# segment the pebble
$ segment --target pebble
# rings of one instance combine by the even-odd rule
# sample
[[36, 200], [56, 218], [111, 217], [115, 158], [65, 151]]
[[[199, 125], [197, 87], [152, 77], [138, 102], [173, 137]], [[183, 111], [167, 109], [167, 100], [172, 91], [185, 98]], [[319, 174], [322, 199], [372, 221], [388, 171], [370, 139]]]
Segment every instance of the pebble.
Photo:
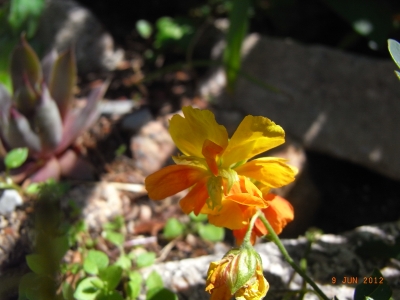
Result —
[[16, 190], [10, 189], [6, 189], [1, 192], [0, 197], [0, 215], [5, 215], [10, 213], [14, 211], [16, 206], [22, 205], [23, 201], [21, 196], [20, 195]]

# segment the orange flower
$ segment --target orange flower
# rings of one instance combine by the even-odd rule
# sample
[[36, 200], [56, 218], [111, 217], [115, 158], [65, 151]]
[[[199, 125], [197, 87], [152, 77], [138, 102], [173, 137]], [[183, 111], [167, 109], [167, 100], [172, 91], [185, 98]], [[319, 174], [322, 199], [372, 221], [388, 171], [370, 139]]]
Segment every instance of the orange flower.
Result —
[[[239, 182], [239, 175], [247, 176], [258, 182], [264, 189], [280, 187], [293, 181], [296, 169], [287, 165], [285, 159], [272, 157], [255, 159], [247, 162], [252, 157], [279, 145], [284, 142], [284, 132], [282, 128], [270, 120], [264, 117], [246, 116], [229, 141], [226, 128], [217, 123], [213, 114], [207, 110], [201, 110], [190, 107], [182, 107], [184, 117], [175, 114], [170, 121], [170, 134], [176, 145], [183, 155], [174, 156], [173, 159], [177, 165], [167, 167], [147, 177], [145, 181], [146, 188], [150, 198], [158, 201], [185, 189], [191, 188], [186, 197], [181, 200], [180, 204], [183, 211], [187, 214], [193, 211], [197, 215], [205, 207], [211, 212], [217, 209], [231, 211], [231, 208], [223, 208], [222, 202], [228, 206], [227, 198], [222, 197], [229, 195], [233, 186]], [[246, 196], [235, 198], [237, 203], [247, 206], [252, 206]]]
[[[292, 205], [285, 199], [279, 196], [273, 194], [269, 194], [264, 197], [269, 206], [261, 211], [265, 214], [264, 215], [271, 225], [276, 234], [280, 234], [285, 226], [294, 219], [294, 211]], [[251, 243], [254, 245], [257, 236], [260, 237], [269, 233], [260, 219], [257, 219], [251, 235]], [[233, 231], [233, 235], [236, 237], [236, 242], [238, 245], [242, 244], [245, 235], [247, 231], [248, 227], [244, 227]]]
[[[235, 182], [234, 183], [229, 193], [223, 196], [221, 203], [221, 207], [211, 209], [208, 205], [203, 206], [201, 213], [208, 214], [208, 219], [210, 223], [220, 227], [225, 227], [231, 229], [239, 229], [245, 227], [248, 223], [252, 216], [256, 213], [257, 209], [266, 208], [268, 204], [262, 197], [262, 195], [260, 191], [250, 180], [243, 176], [239, 176], [239, 181]], [[185, 206], [187, 201], [188, 206], [191, 203], [190, 200], [185, 198], [181, 200], [181, 206]]]

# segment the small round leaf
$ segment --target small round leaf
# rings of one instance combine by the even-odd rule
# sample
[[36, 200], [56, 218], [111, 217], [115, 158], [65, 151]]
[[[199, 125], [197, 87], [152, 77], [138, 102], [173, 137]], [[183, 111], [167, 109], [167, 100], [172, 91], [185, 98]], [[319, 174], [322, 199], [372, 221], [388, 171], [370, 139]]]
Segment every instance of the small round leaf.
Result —
[[28, 149], [26, 148], [16, 148], [7, 153], [7, 154], [4, 160], [5, 165], [7, 169], [14, 169], [20, 167], [26, 160], [28, 156]]

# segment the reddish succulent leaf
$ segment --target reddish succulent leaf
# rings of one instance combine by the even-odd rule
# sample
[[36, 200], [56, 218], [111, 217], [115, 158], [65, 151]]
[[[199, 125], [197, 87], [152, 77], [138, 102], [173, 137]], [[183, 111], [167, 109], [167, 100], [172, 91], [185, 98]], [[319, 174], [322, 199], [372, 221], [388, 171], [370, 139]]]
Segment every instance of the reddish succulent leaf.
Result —
[[62, 123], [59, 111], [57, 106], [54, 100], [52, 99], [46, 86], [43, 83], [42, 88], [42, 93], [39, 105], [35, 108], [34, 123], [36, 128], [38, 132], [41, 142], [42, 146], [42, 150], [46, 152], [51, 152], [55, 150], [60, 143], [62, 138], [63, 130]]
[[58, 181], [60, 178], [61, 173], [61, 169], [59, 164], [56, 158], [52, 157], [46, 162], [44, 166], [43, 166], [32, 175], [28, 178], [33, 182], [43, 182], [49, 179], [54, 179]]
[[10, 111], [10, 116], [8, 128], [6, 136], [7, 141], [10, 147], [14, 148], [21, 147], [27, 147], [31, 150], [35, 152], [39, 152], [41, 150], [41, 146], [39, 137], [33, 132], [26, 118], [16, 110], [12, 107]]
[[13, 90], [16, 91], [25, 85], [25, 80], [27, 80], [33, 88], [36, 88], [42, 80], [42, 75], [41, 66], [38, 58], [36, 54], [29, 44], [26, 41], [23, 35], [19, 45], [15, 47], [11, 57], [11, 75], [13, 86]]
[[26, 76], [22, 76], [25, 78], [25, 82], [26, 84], [18, 88], [14, 93], [14, 101], [19, 112], [20, 112], [29, 118], [32, 116], [35, 105], [36, 105], [39, 98], [37, 94], [27, 79]]
[[55, 61], [54, 63], [49, 82], [49, 87], [50, 93], [57, 104], [63, 121], [67, 112], [71, 104], [73, 97], [73, 90], [76, 83], [76, 66], [74, 54], [71, 48], [69, 50], [60, 55]]
[[52, 51], [46, 54], [43, 58], [41, 62], [42, 69], [44, 82], [48, 85], [49, 85], [50, 79], [54, 64], [57, 58], [57, 51], [53, 49]]
[[8, 92], [6, 88], [1, 84], [0, 85], [0, 125], [3, 126], [6, 124], [9, 113], [9, 110], [11, 106], [11, 96]]
[[61, 144], [57, 147], [56, 153], [60, 153], [64, 150], [85, 130], [96, 121], [99, 114], [97, 107], [98, 101], [104, 94], [109, 82], [107, 82], [98, 87], [93, 89], [89, 96], [87, 100], [86, 106], [82, 109], [74, 109], [69, 111], [64, 121], [64, 129], [63, 136]]
[[61, 174], [63, 177], [76, 179], [77, 180], [93, 180], [94, 169], [92, 165], [81, 157], [73, 150], [68, 150], [58, 158], [61, 170]]

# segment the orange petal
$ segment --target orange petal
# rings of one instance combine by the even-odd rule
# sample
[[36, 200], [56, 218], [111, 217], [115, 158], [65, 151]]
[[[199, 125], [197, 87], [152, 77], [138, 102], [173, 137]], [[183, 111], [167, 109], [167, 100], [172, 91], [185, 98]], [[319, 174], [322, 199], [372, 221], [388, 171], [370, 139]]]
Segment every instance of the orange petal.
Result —
[[[235, 238], [235, 241], [236, 245], [240, 245], [244, 242], [243, 241], [248, 229], [248, 226], [246, 226], [240, 229], [234, 230], [233, 229], [233, 234]], [[250, 241], [252, 245], [254, 245], [256, 241], [256, 232], [253, 230], [251, 234]]]
[[294, 210], [292, 205], [285, 199], [279, 196], [275, 196], [275, 198], [270, 203], [269, 207], [263, 211], [265, 216], [273, 228], [276, 234], [280, 234], [285, 226], [294, 219]]
[[218, 167], [216, 161], [217, 155], [221, 154], [222, 153], [224, 149], [222, 147], [207, 139], [204, 142], [202, 149], [202, 153], [205, 158], [208, 165], [213, 174], [216, 176], [218, 175]]
[[150, 198], [154, 200], [161, 200], [169, 196], [171, 196], [194, 185], [197, 182], [207, 176], [208, 172], [201, 168], [193, 166], [181, 165], [171, 165], [173, 166], [168, 166], [148, 176], [145, 180], [145, 186]]
[[179, 203], [182, 210], [185, 214], [188, 214], [193, 211], [196, 215], [198, 215], [205, 204], [208, 197], [209, 197], [207, 189], [206, 184], [208, 178], [203, 178], [205, 179], [200, 180], [189, 192], [185, 197], [181, 199]]
[[250, 218], [255, 213], [256, 209], [252, 206], [248, 207], [246, 206], [240, 205], [232, 201], [224, 200], [221, 207], [222, 208], [211, 210], [206, 207], [208, 206], [204, 206], [201, 212], [207, 214], [209, 222], [214, 225], [220, 227], [225, 227], [233, 230], [242, 228], [247, 225]]
[[232, 194], [226, 197], [226, 199], [237, 203], [241, 205], [257, 207], [258, 208], [266, 208], [267, 206], [266, 202], [260, 197], [249, 195], [251, 194], [245, 193], [239, 193], [237, 194]]

